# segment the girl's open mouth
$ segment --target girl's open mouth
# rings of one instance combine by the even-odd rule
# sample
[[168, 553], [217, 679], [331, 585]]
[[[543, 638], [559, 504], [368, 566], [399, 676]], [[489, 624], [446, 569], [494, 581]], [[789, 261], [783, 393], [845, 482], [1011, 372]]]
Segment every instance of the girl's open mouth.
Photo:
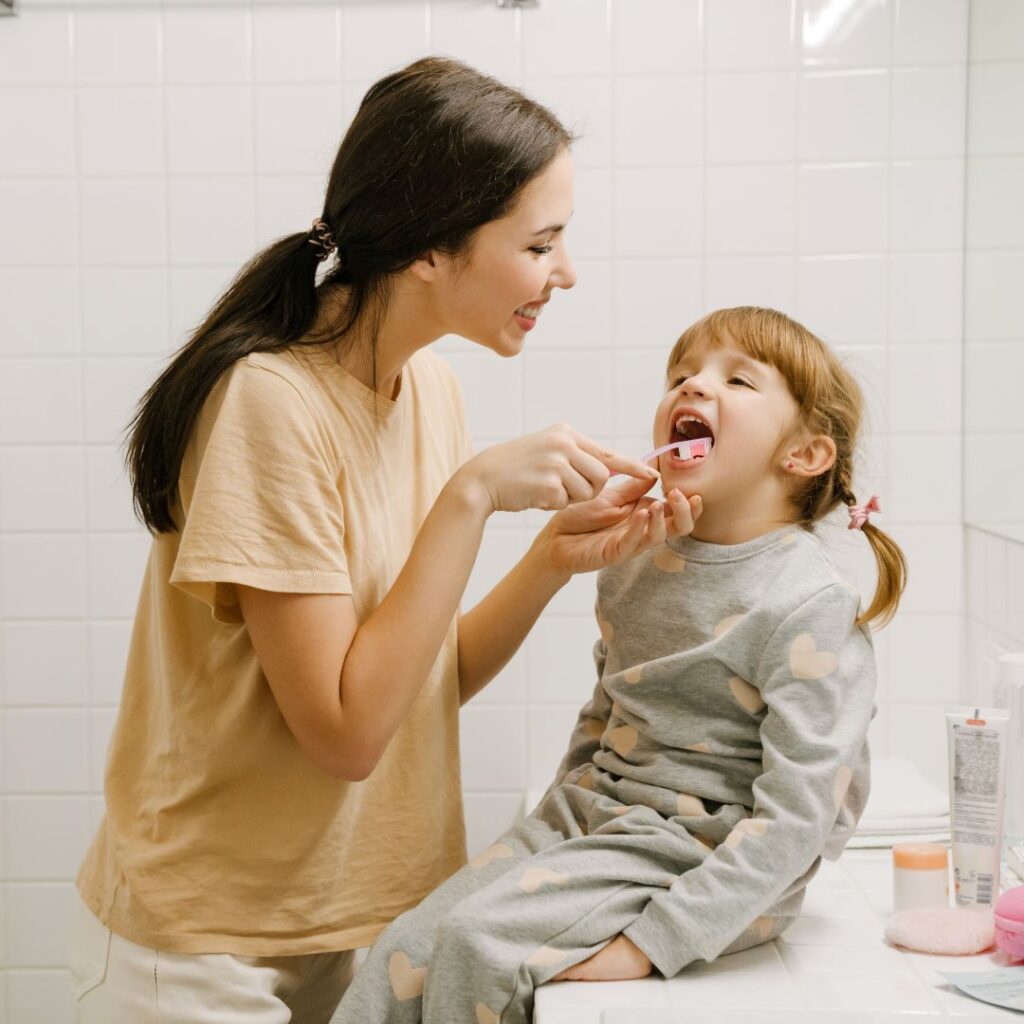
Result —
[[714, 448], [714, 434], [709, 425], [698, 414], [682, 413], [676, 417], [671, 434], [670, 442], [697, 441], [704, 441], [704, 444], [694, 444], [688, 447], [690, 458], [681, 458], [677, 451], [669, 451], [662, 457], [667, 460], [666, 464], [669, 469], [690, 469], [709, 458]]

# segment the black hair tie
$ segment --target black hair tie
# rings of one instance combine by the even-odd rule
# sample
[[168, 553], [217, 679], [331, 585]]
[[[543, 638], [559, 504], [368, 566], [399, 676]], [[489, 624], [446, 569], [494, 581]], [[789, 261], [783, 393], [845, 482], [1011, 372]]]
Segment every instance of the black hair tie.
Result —
[[327, 222], [318, 218], [313, 220], [308, 241], [316, 250], [318, 261], [321, 262], [326, 259], [338, 248]]

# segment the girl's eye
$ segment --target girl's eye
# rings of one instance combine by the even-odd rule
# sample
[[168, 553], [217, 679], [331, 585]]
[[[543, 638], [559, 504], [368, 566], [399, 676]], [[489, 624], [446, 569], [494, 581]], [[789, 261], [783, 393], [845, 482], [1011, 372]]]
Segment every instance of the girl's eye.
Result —
[[539, 255], [545, 255], [551, 252], [553, 247], [549, 245], [547, 246], [541, 246], [531, 247], [531, 250]]
[[670, 386], [670, 390], [673, 390], [681, 385], [688, 377], [684, 375], [680, 376], [673, 380]]
[[752, 387], [749, 381], [739, 377], [735, 377], [730, 380], [730, 383], [737, 383], [743, 385], [747, 387]]

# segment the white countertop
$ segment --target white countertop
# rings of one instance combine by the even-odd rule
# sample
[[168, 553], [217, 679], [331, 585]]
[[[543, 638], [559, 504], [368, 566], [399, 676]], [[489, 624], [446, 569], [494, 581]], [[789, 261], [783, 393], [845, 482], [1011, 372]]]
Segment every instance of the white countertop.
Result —
[[994, 952], [968, 957], [931, 956], [894, 949], [883, 941], [884, 922], [891, 912], [891, 854], [889, 850], [848, 850], [837, 863], [825, 862], [810, 885], [801, 918], [781, 937], [764, 945], [705, 964], [690, 966], [673, 979], [653, 978], [627, 982], [595, 983], [567, 982], [544, 985], [536, 993], [534, 1024], [827, 1024], [872, 1024], [911, 1017], [925, 1021], [954, 1020], [960, 1024], [989, 1024], [999, 1017], [1024, 1022], [1024, 1015], [979, 1002], [962, 994], [938, 975], [938, 971], [992, 970], [1004, 965]]

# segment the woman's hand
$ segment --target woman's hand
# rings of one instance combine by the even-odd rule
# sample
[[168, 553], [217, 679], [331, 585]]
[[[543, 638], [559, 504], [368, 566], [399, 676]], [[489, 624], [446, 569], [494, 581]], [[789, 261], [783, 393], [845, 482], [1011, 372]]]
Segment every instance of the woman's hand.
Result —
[[569, 980], [580, 981], [608, 981], [631, 980], [648, 976], [652, 970], [651, 960], [624, 935], [620, 934], [593, 956], [555, 976], [552, 980], [557, 981]]
[[454, 477], [474, 500], [482, 504], [487, 515], [493, 511], [520, 511], [525, 509], [558, 510], [578, 502], [588, 501], [601, 493], [614, 470], [644, 480], [644, 491], [657, 479], [657, 473], [645, 464], [608, 450], [564, 424], [558, 424], [544, 430], [488, 448], [464, 464]]
[[630, 479], [621, 485], [604, 489], [595, 499], [568, 507], [551, 518], [538, 536], [536, 543], [545, 549], [547, 559], [552, 568], [563, 573], [589, 572], [632, 558], [643, 551], [662, 544], [667, 538], [690, 535], [702, 509], [701, 497], [695, 495], [688, 499], [677, 489], [673, 489], [662, 502], [645, 496], [653, 481]]

